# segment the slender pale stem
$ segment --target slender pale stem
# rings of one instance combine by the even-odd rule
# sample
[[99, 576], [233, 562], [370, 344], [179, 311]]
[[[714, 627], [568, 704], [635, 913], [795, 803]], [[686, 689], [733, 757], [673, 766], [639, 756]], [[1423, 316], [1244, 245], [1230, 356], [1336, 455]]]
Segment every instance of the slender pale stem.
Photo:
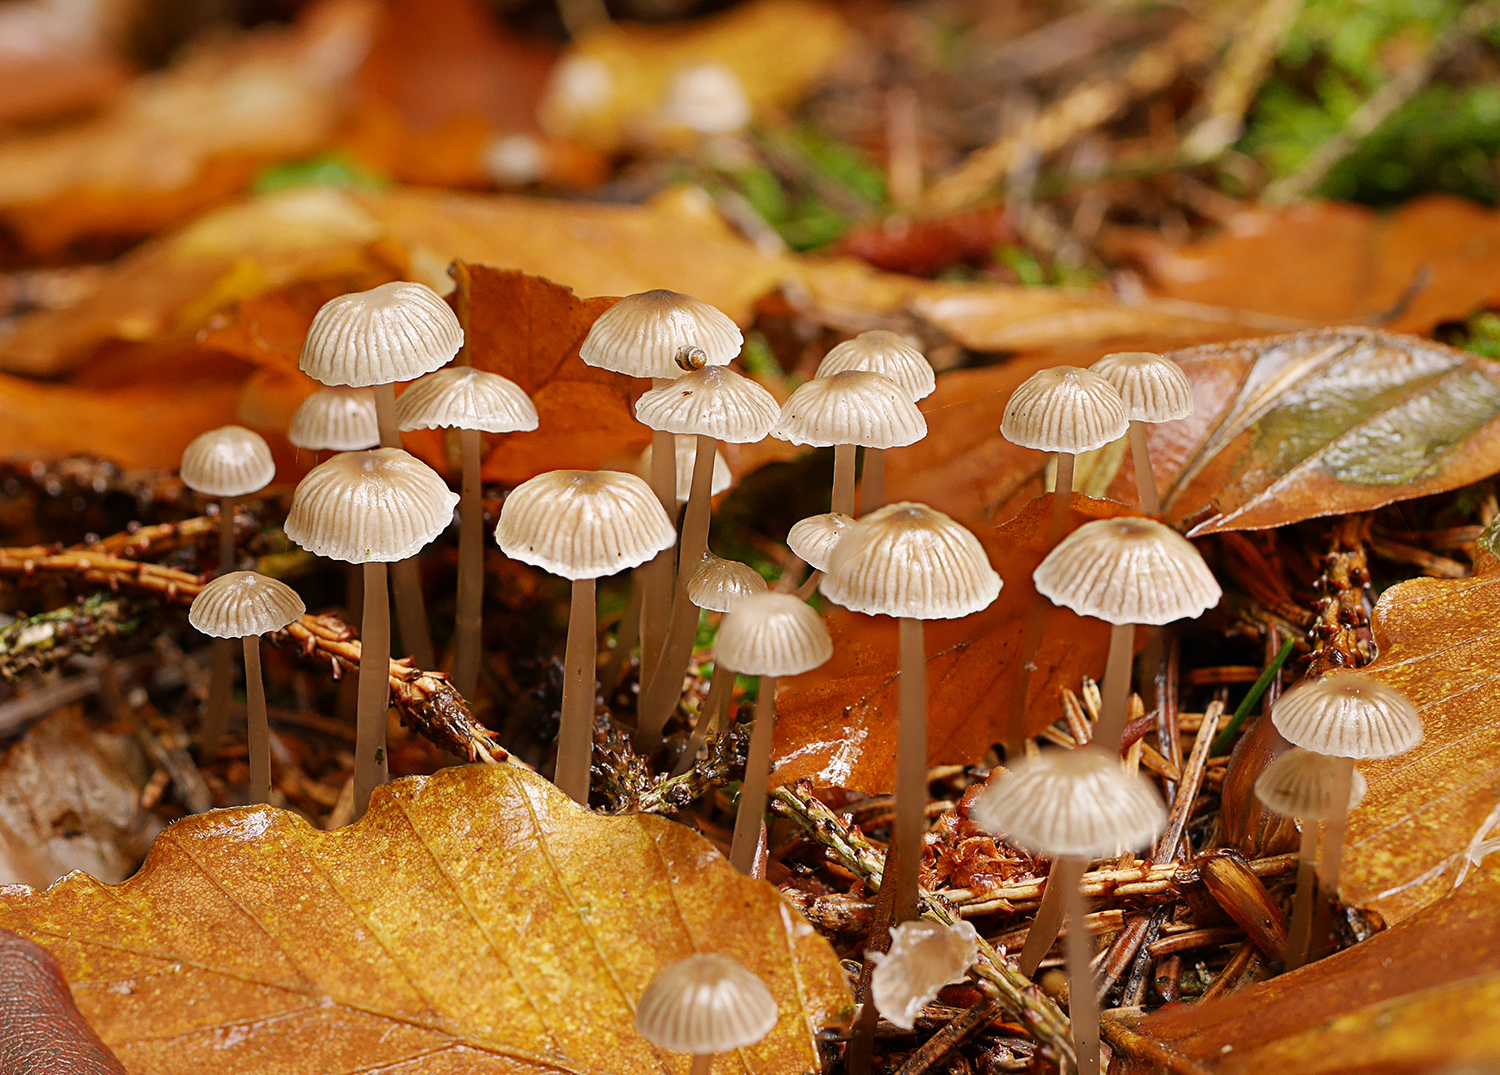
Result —
[[1057, 456], [1056, 477], [1054, 491], [1053, 511], [1050, 519], [1049, 543], [1055, 544], [1065, 533], [1070, 510], [1075, 458], [1072, 453], [1058, 452]]
[[708, 735], [722, 732], [724, 715], [734, 679], [733, 673], [716, 663], [708, 692], [689, 740], [671, 775], [678, 776], [688, 771], [694, 763], [697, 755]]
[[484, 590], [483, 547], [483, 511], [481, 495], [482, 431], [465, 429], [460, 431], [461, 467], [460, 534], [454, 652], [454, 685], [461, 695], [471, 702], [476, 698], [482, 639], [482, 605]]
[[1148, 515], [1157, 515], [1160, 510], [1159, 496], [1146, 440], [1144, 423], [1138, 420], [1130, 420], [1129, 425], [1129, 437], [1137, 483], [1139, 505], [1142, 512]]
[[1324, 830], [1319, 867], [1319, 879], [1322, 886], [1331, 896], [1337, 893], [1341, 866], [1341, 860], [1347, 820], [1347, 806], [1351, 792], [1355, 763], [1352, 758], [1337, 758], [1332, 793], [1334, 806], [1337, 812], [1327, 823]]
[[679, 588], [685, 592], [687, 583], [698, 569], [706, 549], [711, 514], [712, 478], [718, 442], [712, 437], [700, 435], [696, 437], [695, 453], [689, 499], [687, 503], [681, 538], [681, 550], [678, 574]]
[[1065, 893], [1067, 886], [1065, 876], [1061, 866], [1063, 859], [1056, 859], [1051, 866], [1036, 915], [1029, 930], [1018, 961], [1018, 969], [1028, 977], [1033, 977], [1061, 931], [1066, 902]]
[[691, 1063], [689, 1075], [709, 1075], [711, 1068], [713, 1054], [694, 1054]]
[[373, 789], [386, 781], [388, 774], [386, 742], [386, 725], [389, 695], [390, 630], [387, 563], [369, 562], [364, 565], [363, 615], [361, 629], [361, 659], [359, 665], [359, 696], [357, 716], [353, 794], [355, 821], [366, 813]]
[[744, 779], [741, 789], [730, 854], [730, 862], [746, 876], [752, 874], [760, 831], [767, 804], [775, 705], [776, 677], [761, 676]]
[[[643, 707], [654, 679], [658, 661], [666, 644], [671, 615], [676, 548], [669, 548], [637, 570], [644, 588], [641, 624], [640, 692], [638, 698]], [[677, 517], [675, 438], [670, 432], [654, 431], [652, 448], [651, 486], [671, 519]], [[638, 728], [644, 711], [642, 707], [638, 712]], [[664, 383], [664, 379], [656, 379], [656, 384]]]
[[[232, 639], [215, 639], [210, 646], [210, 678], [208, 694], [205, 701], [200, 732], [200, 747], [205, 758], [212, 755], [218, 748], [227, 730], [233, 671], [234, 647]], [[235, 512], [235, 498], [221, 498], [218, 529], [218, 557], [215, 574], [222, 575], [236, 568], [236, 547], [234, 526]]]
[[855, 498], [855, 477], [856, 445], [839, 444], [835, 446], [834, 465], [830, 511], [852, 516], [856, 513]]
[[868, 514], [884, 505], [885, 498], [885, 454], [882, 448], [867, 447], [864, 451], [864, 464], [861, 478], [860, 501], [860, 514]]
[[252, 635], [241, 639], [244, 654], [248, 733], [250, 802], [270, 803], [271, 779], [269, 735], [266, 702], [260, 655], [260, 636]]
[[592, 755], [597, 645], [596, 580], [589, 578], [573, 580], [565, 661], [565, 673], [554, 782], [558, 788], [582, 805], [587, 805], [590, 786], [590, 770]]
[[[393, 591], [400, 631], [400, 640], [403, 650], [413, 658], [420, 669], [429, 670], [435, 667], [434, 649], [429, 630], [418, 568], [414, 558], [391, 563], [388, 574], [390, 587]], [[403, 448], [396, 417], [394, 383], [373, 386], [381, 448]]]
[[1286, 963], [1286, 970], [1294, 970], [1306, 963], [1310, 952], [1311, 930], [1316, 883], [1316, 856], [1318, 823], [1311, 819], [1303, 819], [1299, 853], [1296, 889], [1294, 893]]
[[917, 916], [918, 883], [927, 799], [927, 693], [923, 620], [904, 617], [899, 620], [899, 728], [893, 850], [896, 856], [895, 897], [893, 920], [897, 925]]
[[800, 600], [807, 601], [816, 590], [824, 574], [822, 570], [814, 569], [807, 578], [794, 592], [795, 596]]
[[1078, 1075], [1098, 1075], [1100, 1059], [1099, 1038], [1099, 1010], [1091, 964], [1093, 956], [1093, 944], [1085, 923], [1086, 903], [1082, 893], [1081, 880], [1086, 864], [1083, 859], [1072, 856], [1062, 856], [1054, 863], [1053, 873], [1064, 886], [1065, 915], [1068, 921], [1065, 944], [1069, 987], [1069, 1015], [1073, 1035]]
[[1108, 753], [1118, 754], [1124, 729], [1130, 691], [1135, 629], [1133, 624], [1112, 625], [1105, 675], [1101, 688], [1101, 714], [1093, 735], [1093, 742]]

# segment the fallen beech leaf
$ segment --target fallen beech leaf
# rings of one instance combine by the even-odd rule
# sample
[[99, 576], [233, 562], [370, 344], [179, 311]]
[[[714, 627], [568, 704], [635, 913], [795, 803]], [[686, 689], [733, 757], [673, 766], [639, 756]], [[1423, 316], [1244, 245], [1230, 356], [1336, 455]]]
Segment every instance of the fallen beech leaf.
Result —
[[[1062, 716], [1058, 688], [1076, 684], [1082, 675], [1102, 676], [1109, 630], [1102, 621], [1080, 617], [1037, 597], [1031, 574], [1052, 546], [1048, 539], [1052, 498], [1039, 498], [1003, 527], [976, 531], [1003, 583], [999, 598], [985, 610], [962, 619], [930, 621], [925, 625], [929, 708], [928, 759], [931, 764], [975, 764], [998, 742], [1034, 734]], [[889, 617], [870, 617], [835, 607], [827, 617], [835, 655], [816, 671], [783, 680], [778, 691], [774, 779], [778, 785], [808, 777], [816, 784], [874, 793], [888, 792], [894, 787], [897, 693], [897, 622]], [[1010, 727], [1011, 694], [1027, 613], [1039, 601], [1046, 614], [1045, 631], [1028, 692], [1025, 728]], [[1074, 496], [1071, 529], [1087, 521], [1126, 513], [1121, 505]]]
[[77, 873], [45, 892], [0, 889], [0, 925], [43, 945], [60, 961], [83, 1013], [130, 1070], [156, 1073], [330, 1075], [360, 1071], [658, 1073], [669, 1062], [631, 1028], [633, 1003], [659, 968], [698, 949], [730, 954], [764, 978], [780, 1006], [780, 1021], [765, 1041], [717, 1062], [746, 1071], [795, 1075], [818, 1067], [813, 1030], [847, 1016], [849, 993], [833, 951], [770, 885], [743, 877], [688, 828], [650, 816], [603, 817], [579, 809], [540, 777], [510, 766], [447, 769], [432, 777], [404, 779], [377, 791], [368, 816], [350, 828], [323, 834], [293, 815], [266, 807], [238, 808], [189, 817], [162, 833], [140, 874], [114, 889]]

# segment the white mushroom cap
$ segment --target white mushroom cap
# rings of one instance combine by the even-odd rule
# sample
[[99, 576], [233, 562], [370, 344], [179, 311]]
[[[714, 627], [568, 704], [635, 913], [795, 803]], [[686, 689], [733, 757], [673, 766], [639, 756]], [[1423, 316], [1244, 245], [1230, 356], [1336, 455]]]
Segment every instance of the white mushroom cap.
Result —
[[733, 71], [718, 63], [702, 63], [687, 67], [677, 73], [670, 85], [661, 111], [665, 118], [699, 133], [710, 135], [725, 134], [740, 130], [748, 124], [752, 115], [751, 106], [740, 81]]
[[1281, 696], [1272, 707], [1271, 718], [1274, 726], [1289, 742], [1320, 754], [1357, 759], [1390, 757], [1408, 751], [1422, 741], [1423, 727], [1415, 706], [1402, 692], [1375, 677], [1352, 671], [1334, 671], [1316, 680], [1301, 682]]
[[707, 366], [650, 390], [635, 403], [636, 418], [651, 429], [683, 435], [705, 435], [728, 443], [751, 443], [764, 439], [779, 420], [780, 409], [772, 395], [756, 382], [722, 366]]
[[[696, 457], [696, 437], [689, 435], [674, 435], [675, 470], [675, 498], [679, 505], [688, 501], [691, 492], [692, 472]], [[716, 449], [711, 480], [711, 495], [715, 496], [729, 489], [733, 483], [733, 477], [727, 461], [722, 452]], [[642, 454], [635, 472], [650, 482], [653, 446], [648, 445]]]
[[611, 471], [559, 470], [545, 473], [518, 485], [504, 501], [496, 529], [496, 542], [507, 555], [572, 580], [601, 577], [638, 566], [675, 544], [677, 534], [672, 522], [647, 483], [636, 475]]
[[351, 563], [392, 562], [409, 558], [450, 525], [459, 498], [432, 469], [402, 449], [382, 448], [342, 453], [312, 469], [295, 488], [285, 527], [287, 537], [312, 553]]
[[687, 587], [688, 599], [698, 608], [728, 613], [743, 597], [768, 592], [767, 583], [757, 571], [745, 564], [721, 558], [706, 551], [700, 565], [690, 578]]
[[320, 388], [301, 403], [293, 414], [287, 435], [293, 446], [306, 449], [346, 451], [368, 449], [379, 445], [379, 434], [374, 395], [370, 388], [351, 388], [344, 385]]
[[770, 435], [793, 443], [821, 447], [846, 444], [885, 449], [909, 445], [925, 437], [928, 428], [924, 417], [907, 395], [895, 382], [878, 374], [852, 370], [810, 380], [795, 390], [781, 409], [780, 420]]
[[401, 281], [333, 298], [318, 311], [305, 341], [300, 360], [301, 370], [325, 384], [361, 387], [411, 380], [437, 369], [449, 362], [463, 345], [463, 330], [454, 313], [438, 294], [424, 284]]
[[280, 581], [252, 571], [238, 571], [224, 574], [208, 582], [191, 603], [188, 615], [189, 623], [203, 634], [217, 638], [241, 638], [279, 631], [306, 613], [306, 605], [295, 590]]
[[978, 957], [978, 932], [969, 922], [961, 920], [952, 926], [926, 921], [908, 921], [890, 929], [891, 942], [887, 953], [869, 953], [875, 967], [870, 984], [872, 997], [879, 1013], [896, 1026], [910, 1030], [922, 1009], [935, 998], [943, 986], [964, 981]]
[[827, 571], [834, 551], [845, 533], [856, 522], [852, 517], [841, 513], [826, 513], [802, 519], [792, 526], [787, 538], [788, 548], [817, 571]]
[[880, 374], [895, 382], [914, 403], [935, 391], [935, 374], [926, 357], [901, 334], [885, 330], [870, 330], [833, 347], [820, 363], [814, 376], [821, 378], [850, 370], [858, 370]]
[[836, 545], [820, 589], [828, 598], [856, 612], [920, 619], [945, 619], [963, 617], [987, 607], [996, 599], [1003, 584], [975, 535], [949, 517], [922, 504], [903, 502], [885, 506], [855, 522]]
[[1114, 386], [1098, 374], [1082, 368], [1063, 366], [1039, 371], [1018, 387], [1008, 402], [1002, 419], [1001, 432], [1005, 438], [1020, 446], [1052, 452], [1080, 453], [1098, 448], [1125, 435], [1128, 425], [1124, 404]]
[[1355, 807], [1364, 799], [1368, 786], [1366, 780], [1356, 769], [1353, 773], [1348, 801], [1341, 809], [1334, 801], [1334, 787], [1340, 762], [1337, 758], [1294, 747], [1272, 761], [1260, 775], [1254, 785], [1257, 798], [1268, 808], [1283, 815], [1311, 821], [1334, 820]]
[[516, 383], [502, 376], [468, 367], [447, 367], [425, 375], [409, 386], [396, 402], [397, 421], [402, 431], [431, 428], [452, 428], [502, 433], [535, 430], [539, 423], [538, 414], [531, 400]]
[[263, 489], [274, 477], [275, 465], [268, 445], [260, 435], [242, 426], [230, 425], [206, 432], [193, 440], [184, 451], [179, 474], [185, 485], [199, 494], [220, 497], [234, 497], [247, 495]]
[[763, 981], [736, 960], [719, 954], [699, 953], [667, 966], [653, 978], [637, 1002], [634, 1020], [635, 1029], [646, 1041], [668, 1051], [700, 1055], [722, 1053], [752, 1045], [764, 1038], [778, 1022], [778, 1005]]
[[1127, 419], [1152, 423], [1181, 419], [1194, 413], [1194, 401], [1191, 385], [1184, 371], [1176, 363], [1162, 355], [1150, 352], [1118, 352], [1105, 355], [1089, 368], [1107, 380], [1116, 388], [1124, 404]]
[[720, 625], [715, 645], [716, 660], [736, 672], [749, 675], [783, 676], [800, 674], [823, 664], [832, 654], [831, 638], [822, 619], [811, 607], [791, 594], [769, 592], [744, 597], [725, 616]]
[[1158, 793], [1146, 776], [1126, 773], [1119, 760], [1094, 747], [1071, 750], [1052, 750], [1021, 760], [992, 783], [971, 809], [971, 818], [984, 829], [1004, 836], [1010, 843], [1037, 854], [1081, 856], [1091, 858], [1116, 855], [1146, 846], [1163, 828], [1168, 816]]
[[1150, 519], [1127, 517], [1087, 522], [1063, 540], [1046, 556], [1033, 574], [1037, 590], [1056, 604], [1114, 624], [1161, 624], [1198, 616], [1218, 603], [1223, 593], [1196, 548], [1176, 531]]
[[717, 309], [689, 296], [666, 290], [655, 290], [624, 297], [596, 320], [580, 348], [580, 357], [589, 365], [637, 377], [676, 378], [684, 372], [678, 358], [694, 347], [703, 350], [707, 365], [720, 366], [728, 364], [739, 352], [743, 344], [743, 334], [730, 318]]

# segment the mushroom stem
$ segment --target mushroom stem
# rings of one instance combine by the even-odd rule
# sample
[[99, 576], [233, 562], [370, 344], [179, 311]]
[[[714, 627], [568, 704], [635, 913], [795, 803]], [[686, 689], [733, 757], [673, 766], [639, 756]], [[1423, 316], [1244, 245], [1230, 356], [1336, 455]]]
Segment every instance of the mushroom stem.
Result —
[[[417, 565], [413, 558], [392, 563], [388, 573], [390, 587], [394, 594], [402, 646], [421, 669], [428, 670], [434, 667], [435, 659]], [[381, 447], [402, 449], [402, 443], [396, 417], [394, 384], [373, 385]]]
[[748, 877], [753, 872], [760, 831], [767, 803], [777, 677], [764, 675], [760, 677], [751, 738], [730, 853], [730, 863]]
[[1085, 922], [1086, 902], [1083, 896], [1081, 882], [1086, 863], [1080, 856], [1060, 856], [1053, 865], [1053, 876], [1062, 882], [1067, 923], [1065, 943], [1069, 988], [1069, 1017], [1072, 1028], [1078, 1075], [1098, 1075], [1100, 1059], [1099, 1038], [1099, 1013], [1095, 982], [1092, 974], [1093, 944]]
[[718, 441], [711, 436], [697, 435], [690, 492], [684, 519], [680, 545], [681, 549], [678, 574], [679, 592], [685, 593], [687, 582], [698, 569], [706, 549], [710, 523], [713, 470]]
[[927, 698], [924, 621], [909, 617], [899, 619], [899, 729], [893, 850], [896, 854], [894, 923], [899, 924], [917, 916], [918, 882], [927, 798]]
[[1160, 510], [1159, 496], [1145, 435], [1145, 422], [1130, 419], [1128, 429], [1137, 484], [1139, 505], [1142, 512], [1148, 515], [1157, 515]]
[[606, 663], [600, 681], [606, 692], [613, 691], [618, 684], [624, 668], [640, 638], [640, 626], [643, 598], [643, 585], [638, 572], [633, 578], [627, 606], [617, 629], [615, 646]]
[[565, 661], [565, 671], [554, 783], [580, 805], [587, 806], [590, 787], [595, 689], [594, 675], [597, 652], [596, 586], [593, 577], [573, 580]]
[[1336, 758], [1332, 795], [1332, 799], [1336, 812], [1328, 821], [1324, 829], [1318, 873], [1321, 886], [1331, 895], [1336, 894], [1338, 889], [1342, 852], [1347, 820], [1347, 806], [1350, 799], [1355, 763], [1353, 758]]
[[732, 672], [716, 664], [708, 692], [689, 740], [671, 775], [680, 776], [691, 768], [701, 747], [711, 733], [717, 734], [723, 732], [723, 711], [727, 713], [727, 702], [734, 676]]
[[691, 1063], [689, 1075], [709, 1075], [713, 1058], [712, 1054], [694, 1054]]
[[1072, 453], [1058, 452], [1054, 490], [1054, 502], [1050, 528], [1050, 542], [1054, 544], [1064, 535], [1071, 503], [1075, 458]]
[[868, 514], [885, 504], [885, 457], [884, 448], [867, 447], [864, 451], [864, 464], [861, 478], [860, 501], [860, 514]]
[[1293, 971], [1307, 962], [1310, 948], [1312, 917], [1316, 879], [1317, 822], [1304, 818], [1301, 822], [1302, 828], [1298, 861], [1297, 881], [1294, 895], [1285, 968]]
[[852, 516], [855, 514], [855, 470], [856, 446], [851, 444], [837, 444], [835, 448], [833, 478], [831, 500], [831, 512]]
[[1018, 962], [1018, 968], [1026, 977], [1033, 977], [1061, 931], [1066, 903], [1066, 877], [1061, 871], [1062, 858], [1053, 861], [1034, 920], [1028, 931]]
[[817, 589], [824, 574], [821, 570], [813, 569], [806, 580], [793, 592], [798, 599], [807, 601]]
[[[638, 569], [644, 589], [641, 624], [640, 699], [642, 708], [638, 708], [638, 720], [645, 712], [643, 706], [657, 670], [657, 664], [667, 640], [673, 597], [673, 569], [675, 565], [675, 549], [668, 548]], [[652, 462], [650, 484], [670, 518], [676, 518], [676, 460], [675, 439], [672, 433], [654, 431], [652, 445]], [[666, 379], [655, 379], [653, 383], [658, 386]]]
[[1130, 690], [1135, 628], [1134, 624], [1112, 625], [1105, 674], [1101, 689], [1101, 714], [1092, 741], [1105, 751], [1118, 754], [1123, 734]]
[[260, 636], [250, 635], [241, 639], [244, 654], [248, 734], [250, 801], [269, 804], [271, 780], [268, 720], [260, 654]]
[[[234, 649], [232, 639], [215, 639], [211, 646], [210, 680], [208, 694], [205, 702], [200, 733], [200, 746], [204, 757], [212, 755], [217, 749], [227, 730], [230, 691], [232, 682]], [[236, 565], [236, 547], [234, 526], [235, 512], [235, 498], [225, 496], [220, 502], [218, 530], [219, 544], [216, 574], [221, 575], [234, 570]]]
[[390, 628], [387, 563], [372, 561], [364, 564], [364, 587], [354, 772], [353, 777], [354, 821], [365, 815], [373, 789], [386, 781], [388, 774], [386, 750], [386, 726], [389, 692]]
[[463, 428], [460, 432], [461, 465], [460, 535], [454, 651], [454, 684], [459, 693], [472, 703], [476, 696], [481, 649], [482, 603], [484, 588], [483, 557], [483, 512], [481, 496], [482, 432]]
[[396, 412], [396, 400], [393, 382], [373, 386], [372, 391], [375, 399], [377, 427], [381, 447], [401, 448], [402, 444]]

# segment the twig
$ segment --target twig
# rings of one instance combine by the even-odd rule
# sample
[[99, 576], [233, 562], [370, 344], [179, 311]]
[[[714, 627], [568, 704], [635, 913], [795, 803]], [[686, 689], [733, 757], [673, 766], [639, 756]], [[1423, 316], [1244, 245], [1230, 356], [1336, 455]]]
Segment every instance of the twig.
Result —
[[1223, 712], [1223, 704], [1216, 699], [1209, 704], [1196, 734], [1192, 750], [1184, 766], [1183, 777], [1170, 813], [1167, 826], [1157, 844], [1158, 851], [1153, 857], [1153, 861], [1176, 858], [1181, 850], [1179, 846], [1193, 803], [1197, 797], [1209, 759], [1215, 731]]
[[918, 1048], [898, 1070], [897, 1075], [922, 1075], [943, 1060], [969, 1037], [995, 1019], [1002, 1007], [999, 997], [986, 992], [984, 996], [960, 1015], [946, 1024]]
[[1203, 96], [1204, 108], [1202, 117], [1184, 138], [1180, 151], [1184, 160], [1202, 163], [1216, 158], [1239, 138], [1244, 126], [1244, 118], [1287, 32], [1295, 22], [1303, 6], [1303, 0], [1262, 0], [1253, 15], [1236, 31]]
[[0, 679], [10, 680], [27, 671], [50, 668], [76, 654], [88, 654], [96, 646], [107, 640], [132, 633], [138, 625], [139, 602], [103, 594], [94, 594], [68, 606], [22, 619], [0, 630]]

